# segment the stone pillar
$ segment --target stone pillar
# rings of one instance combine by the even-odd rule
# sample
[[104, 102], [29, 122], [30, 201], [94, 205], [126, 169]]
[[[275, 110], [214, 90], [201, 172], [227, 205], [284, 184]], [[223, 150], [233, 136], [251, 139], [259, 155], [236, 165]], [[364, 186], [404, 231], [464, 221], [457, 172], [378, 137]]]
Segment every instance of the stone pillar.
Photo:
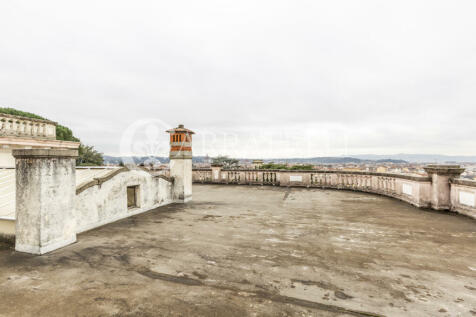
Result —
[[290, 180], [291, 172], [281, 171], [280, 172], [280, 186], [285, 187], [289, 187], [290, 185]]
[[222, 179], [221, 176], [222, 165], [220, 164], [213, 164], [211, 165], [212, 173], [212, 182], [215, 183], [221, 182]]
[[424, 168], [432, 180], [431, 197], [431, 208], [437, 210], [449, 210], [451, 206], [451, 197], [450, 180], [458, 177], [466, 170], [458, 165], [429, 165]]
[[192, 185], [193, 181], [192, 172], [192, 135], [195, 133], [183, 127], [183, 125], [179, 125], [178, 127], [167, 131], [170, 135], [170, 156], [169, 154], [170, 161], [169, 165], [170, 169], [170, 176], [174, 178], [173, 191], [173, 200], [177, 203], [185, 203], [192, 200]]
[[17, 251], [35, 254], [43, 254], [76, 242], [76, 227], [74, 211], [74, 200], [76, 189], [76, 175], [75, 160], [78, 155], [78, 150], [50, 149], [18, 149], [12, 151], [16, 161], [16, 237], [15, 247]]
[[188, 159], [170, 159], [170, 176], [174, 178], [173, 191], [173, 198], [174, 202], [179, 203], [185, 203], [192, 200], [192, 158]]

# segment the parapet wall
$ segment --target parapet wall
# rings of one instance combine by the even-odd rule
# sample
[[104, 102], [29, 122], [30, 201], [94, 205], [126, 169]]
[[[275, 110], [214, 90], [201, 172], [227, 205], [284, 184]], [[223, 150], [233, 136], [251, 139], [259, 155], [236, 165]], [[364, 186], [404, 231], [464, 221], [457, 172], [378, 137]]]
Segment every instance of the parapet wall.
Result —
[[51, 121], [6, 114], [0, 114], [0, 136], [10, 136], [21, 137], [38, 138], [49, 139], [56, 140], [56, 123]]
[[[193, 169], [193, 182], [198, 183], [255, 185], [266, 185], [290, 187], [297, 187], [343, 189], [374, 193], [395, 198], [404, 201], [421, 208], [432, 208], [432, 177], [414, 176], [384, 173], [361, 172], [351, 171], [316, 171], [252, 170], [229, 170], [213, 167], [209, 169]], [[452, 206], [450, 210], [476, 218], [475, 198], [476, 194], [476, 182], [470, 182], [459, 180], [453, 180], [451, 187], [451, 196]]]
[[451, 180], [451, 210], [471, 217], [476, 219], [476, 181], [472, 181], [459, 179]]
[[[81, 185], [77, 187], [74, 203], [76, 223], [76, 232], [80, 233], [100, 226], [109, 223], [165, 205], [173, 202], [172, 190], [173, 184], [171, 180], [163, 176], [153, 176], [149, 172], [139, 169], [135, 169], [121, 168], [123, 169], [114, 170], [102, 177]], [[137, 201], [135, 206], [128, 206], [127, 187], [133, 187]]]

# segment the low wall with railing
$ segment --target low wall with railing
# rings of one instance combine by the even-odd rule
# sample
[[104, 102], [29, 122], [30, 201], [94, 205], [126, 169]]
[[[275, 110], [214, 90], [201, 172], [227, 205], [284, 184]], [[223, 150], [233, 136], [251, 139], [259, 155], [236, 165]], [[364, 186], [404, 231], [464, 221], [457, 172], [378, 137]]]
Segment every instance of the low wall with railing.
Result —
[[[415, 176], [396, 174], [352, 171], [319, 171], [315, 170], [305, 171], [270, 170], [228, 170], [213, 167], [209, 169], [193, 169], [193, 182], [198, 183], [254, 185], [267, 185], [293, 187], [323, 188], [352, 190], [379, 194], [395, 198], [409, 203], [415, 206], [425, 208], [433, 208], [432, 201], [432, 193], [433, 187], [432, 178], [428, 176]], [[476, 182], [456, 179], [451, 182], [451, 210], [471, 217], [476, 219]]]
[[0, 136], [12, 136], [17, 137], [38, 138], [56, 140], [56, 123], [50, 121], [30, 118], [5, 114], [0, 114]]
[[197, 183], [209, 183], [263, 185], [269, 185], [291, 187], [305, 187], [322, 188], [343, 189], [360, 191], [380, 194], [397, 198], [419, 207], [429, 207], [431, 203], [431, 179], [428, 177], [410, 176], [394, 174], [380, 173], [345, 171], [294, 171], [272, 170], [230, 170], [208, 169], [193, 169], [193, 181]]

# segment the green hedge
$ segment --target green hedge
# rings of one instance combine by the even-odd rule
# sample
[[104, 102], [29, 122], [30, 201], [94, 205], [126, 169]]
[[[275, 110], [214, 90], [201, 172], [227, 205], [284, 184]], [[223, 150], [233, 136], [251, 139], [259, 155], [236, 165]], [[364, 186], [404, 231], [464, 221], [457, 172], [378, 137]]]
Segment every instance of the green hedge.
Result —
[[[97, 152], [92, 146], [88, 146], [81, 144], [79, 150], [79, 157], [77, 160], [77, 165], [88, 166], [95, 166], [103, 164], [103, 158], [102, 153]], [[58, 124], [56, 127], [56, 140], [69, 141], [80, 142], [80, 139], [74, 136], [72, 130], [67, 127]], [[35, 119], [48, 120], [48, 119], [35, 114], [18, 110], [13, 108], [5, 107], [0, 107], [0, 113], [19, 116]]]
[[[71, 141], [80, 142], [79, 138], [74, 137], [72, 130], [64, 126], [58, 124], [56, 128], [56, 140]], [[7, 107], [0, 107], [0, 113], [2, 113], [12, 115], [21, 116], [29, 118], [45, 120], [49, 120], [48, 119], [32, 113], [19, 110]]]

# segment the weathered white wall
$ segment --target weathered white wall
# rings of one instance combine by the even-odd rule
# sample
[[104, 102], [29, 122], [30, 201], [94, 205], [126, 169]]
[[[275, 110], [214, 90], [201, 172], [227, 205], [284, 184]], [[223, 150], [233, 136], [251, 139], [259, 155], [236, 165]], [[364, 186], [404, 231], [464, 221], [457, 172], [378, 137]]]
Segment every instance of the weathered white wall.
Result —
[[0, 148], [0, 167], [15, 167], [15, 159], [12, 155], [12, 149], [10, 148]]
[[0, 219], [0, 238], [2, 235], [9, 236], [14, 236], [15, 234], [15, 220], [11, 219]]
[[473, 181], [457, 180], [451, 184], [451, 210], [468, 216], [476, 219], [476, 182]]
[[174, 178], [174, 191], [173, 198], [175, 202], [182, 202], [186, 203], [192, 199], [192, 159], [170, 159], [170, 176]]
[[[160, 177], [153, 176], [148, 172], [139, 169], [135, 169], [120, 173], [107, 180], [101, 184], [92, 186], [80, 192], [75, 196], [74, 205], [74, 216], [76, 220], [76, 232], [78, 233], [137, 214], [168, 204], [173, 202], [172, 192], [173, 188], [173, 184], [169, 181]], [[127, 206], [127, 195], [126, 191], [128, 186], [136, 186], [139, 185], [138, 208], [129, 209]]]
[[35, 254], [43, 254], [74, 242], [76, 238], [73, 204], [76, 189], [75, 178], [75, 157], [77, 157], [77, 151], [71, 150], [49, 150], [36, 149], [32, 150], [16, 150], [12, 153], [16, 156], [16, 233], [15, 250]]

